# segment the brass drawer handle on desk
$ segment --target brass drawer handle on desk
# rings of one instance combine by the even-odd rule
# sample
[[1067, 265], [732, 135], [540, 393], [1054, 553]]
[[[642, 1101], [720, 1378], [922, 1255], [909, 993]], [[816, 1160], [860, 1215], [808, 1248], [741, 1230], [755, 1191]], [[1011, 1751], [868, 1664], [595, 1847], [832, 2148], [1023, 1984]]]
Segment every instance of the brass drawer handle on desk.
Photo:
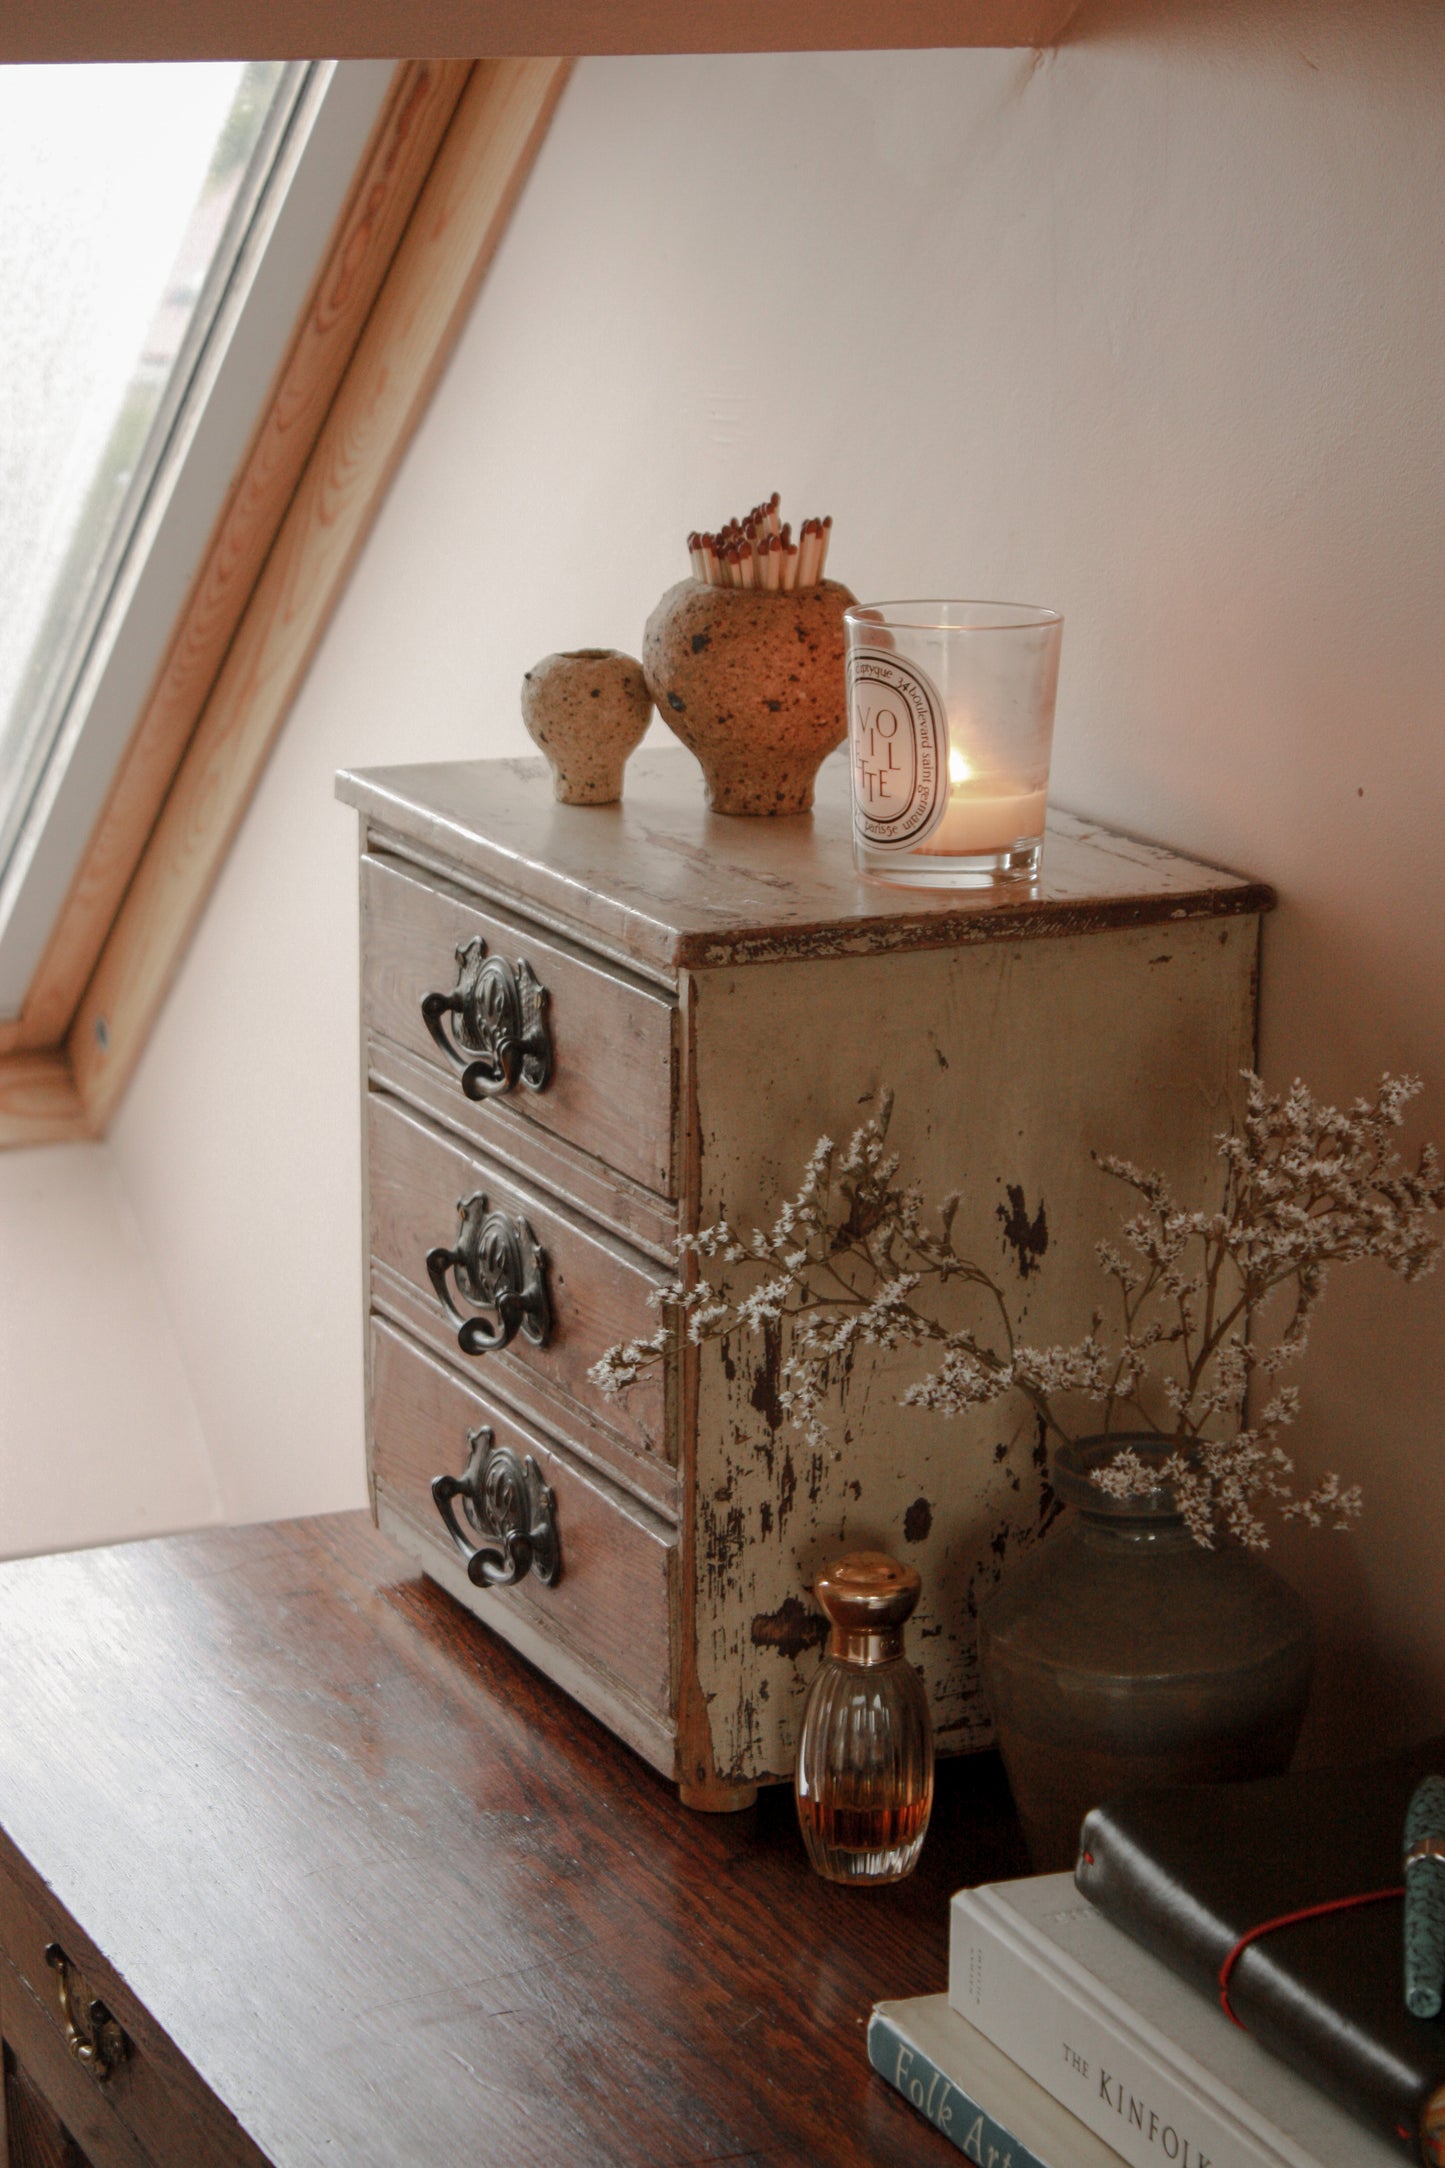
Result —
[[[430, 1485], [437, 1509], [474, 1585], [481, 1587], [505, 1587], [522, 1580], [530, 1571], [546, 1586], [556, 1585], [562, 1570], [554, 1513], [555, 1502], [533, 1456], [522, 1457], [512, 1446], [496, 1443], [492, 1429], [484, 1426], [467, 1434], [471, 1455], [463, 1476], [439, 1475]], [[458, 1524], [453, 1503], [460, 1498], [467, 1523], [488, 1548], [475, 1547]]]
[[[524, 959], [513, 965], [498, 955], [488, 955], [485, 939], [477, 936], [457, 945], [458, 981], [451, 993], [428, 992], [421, 1001], [421, 1012], [431, 1037], [460, 1078], [463, 1091], [472, 1101], [502, 1095], [521, 1084], [534, 1093], [544, 1089], [552, 1076], [553, 1055], [544, 1014], [549, 995]], [[456, 1018], [449, 1031], [447, 1017]]]
[[57, 1975], [57, 1995], [70, 2055], [103, 2084], [129, 2053], [128, 2037], [102, 2001], [92, 1997], [84, 2004], [85, 2026], [78, 2024], [73, 1993], [73, 1975], [68, 1959], [59, 1945], [51, 1942], [44, 1950], [45, 1961]]
[[[458, 1326], [458, 1344], [464, 1353], [476, 1355], [505, 1348], [519, 1332], [536, 1346], [545, 1345], [551, 1328], [551, 1313], [545, 1282], [545, 1256], [525, 1218], [489, 1208], [487, 1196], [480, 1192], [459, 1201], [460, 1228], [454, 1249], [434, 1248], [426, 1256], [426, 1270], [436, 1295]], [[459, 1306], [452, 1285], [468, 1303], [491, 1315], [467, 1315]]]

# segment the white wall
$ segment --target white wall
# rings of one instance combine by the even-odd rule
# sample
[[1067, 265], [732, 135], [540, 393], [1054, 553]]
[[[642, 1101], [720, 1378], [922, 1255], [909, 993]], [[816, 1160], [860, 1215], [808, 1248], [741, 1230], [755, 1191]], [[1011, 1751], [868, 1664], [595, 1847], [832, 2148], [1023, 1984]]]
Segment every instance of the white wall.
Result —
[[0, 1153], [0, 1559], [153, 1535], [223, 1519], [221, 1496], [179, 1346], [133, 1215], [107, 1149], [96, 1144]]
[[[1043, 599], [1068, 613], [1055, 782], [1059, 801], [1278, 883], [1282, 904], [1267, 933], [1262, 1056], [1269, 1077], [1348, 1094], [1389, 1065], [1429, 1076], [1428, 1123], [1445, 1132], [1445, 784], [1441, 358], [1445, 353], [1445, 15], [1395, 0], [1242, 9], [1093, 6], [1059, 52], [609, 61], [579, 67], [478, 307], [337, 614], [114, 1134], [114, 1151], [176, 1329], [229, 1516], [336, 1507], [362, 1498], [353, 820], [330, 799], [336, 765], [518, 751], [521, 671], [547, 649], [604, 642], [636, 649], [649, 605], [683, 571], [682, 534], [778, 486], [792, 511], [835, 514], [834, 569], [863, 595], [945, 592]], [[1300, 1457], [1360, 1476], [1370, 1496], [1364, 1532], [1290, 1553], [1337, 1645], [1326, 1718], [1346, 1725], [1363, 1682], [1382, 1730], [1445, 1720], [1445, 1618], [1437, 1561], [1445, 1498], [1445, 1276], [1415, 1291], [1363, 1277], [1334, 1289], [1311, 1356]]]

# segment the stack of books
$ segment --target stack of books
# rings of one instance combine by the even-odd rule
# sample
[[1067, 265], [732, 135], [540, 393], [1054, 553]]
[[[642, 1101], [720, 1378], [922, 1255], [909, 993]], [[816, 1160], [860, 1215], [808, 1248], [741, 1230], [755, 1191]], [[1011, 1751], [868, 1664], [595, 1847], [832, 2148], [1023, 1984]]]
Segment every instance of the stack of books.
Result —
[[1445, 2165], [1445, 2026], [1407, 2014], [1402, 1989], [1400, 1863], [1405, 1806], [1422, 1773], [1445, 1769], [1445, 1739], [1396, 1762], [1351, 1774], [1142, 1794], [1094, 1811], [1084, 1825], [1077, 1876], [1049, 1875], [962, 1891], [952, 1902], [949, 1993], [876, 2005], [867, 2034], [872, 2066], [982, 2168], [1373, 2168], [1406, 2160]]

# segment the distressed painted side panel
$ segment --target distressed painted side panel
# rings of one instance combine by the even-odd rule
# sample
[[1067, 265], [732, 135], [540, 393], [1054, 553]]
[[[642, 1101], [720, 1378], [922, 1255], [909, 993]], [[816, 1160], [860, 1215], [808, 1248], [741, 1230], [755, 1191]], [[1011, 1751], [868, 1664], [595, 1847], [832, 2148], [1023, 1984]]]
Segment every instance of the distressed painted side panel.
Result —
[[[1241, 917], [919, 953], [797, 962], [699, 973], [694, 983], [700, 1223], [770, 1221], [820, 1134], [844, 1141], [890, 1086], [897, 1095], [891, 1138], [929, 1199], [963, 1190], [955, 1237], [1002, 1278], [1023, 1337], [1035, 1345], [1079, 1338], [1108, 1291], [1092, 1246], [1117, 1228], [1130, 1194], [1091, 1164], [1091, 1146], [1163, 1170], [1187, 1198], [1212, 1198], [1217, 1178], [1213, 1141], [1241, 1106], [1240, 1070], [1252, 1059], [1258, 920]], [[815, 1573], [841, 1549], [880, 1546], [915, 1563], [925, 1583], [909, 1651], [923, 1665], [942, 1751], [973, 1750], [992, 1737], [977, 1689], [974, 1618], [1013, 1548], [1035, 1539], [1048, 1504], [1031, 1416], [1011, 1400], [962, 1421], [896, 1406], [899, 1385], [919, 1373], [917, 1356], [859, 1359], [832, 1420], [831, 1452], [815, 1456], [777, 1406], [777, 1353], [755, 1337], [702, 1349], [695, 1486], [698, 1662], [719, 1775], [761, 1779], [790, 1773], [799, 1716], [822, 1634], [809, 1591]]]

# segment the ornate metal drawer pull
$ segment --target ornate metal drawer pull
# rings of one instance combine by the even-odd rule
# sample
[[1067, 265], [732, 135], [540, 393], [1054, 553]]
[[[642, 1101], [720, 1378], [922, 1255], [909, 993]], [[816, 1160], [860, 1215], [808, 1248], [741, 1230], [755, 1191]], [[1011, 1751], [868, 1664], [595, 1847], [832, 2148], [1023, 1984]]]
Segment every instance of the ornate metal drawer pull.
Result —
[[[440, 1475], [430, 1485], [435, 1504], [473, 1584], [480, 1587], [510, 1587], [531, 1572], [546, 1586], [555, 1586], [561, 1575], [560, 1549], [554, 1517], [555, 1501], [533, 1456], [522, 1457], [512, 1446], [496, 1444], [492, 1430], [485, 1426], [467, 1434], [471, 1457], [462, 1476]], [[458, 1523], [453, 1503], [460, 1498], [467, 1523], [487, 1548], [472, 1545]]]
[[[428, 1253], [425, 1266], [435, 1293], [459, 1327], [458, 1344], [464, 1353], [480, 1354], [505, 1348], [519, 1331], [537, 1347], [546, 1344], [552, 1323], [545, 1281], [545, 1255], [525, 1218], [489, 1208], [487, 1196], [479, 1191], [459, 1202], [460, 1228], [454, 1249], [435, 1248]], [[448, 1278], [449, 1271], [456, 1290], [469, 1304], [491, 1315], [469, 1315], [460, 1308]]]
[[76, 2021], [75, 1986], [77, 1979], [62, 1948], [53, 1942], [44, 1949], [45, 1961], [57, 1975], [57, 1996], [69, 2052], [102, 2084], [130, 2052], [130, 2041], [105, 2004], [95, 1997], [85, 2001], [83, 2023]]
[[[459, 1075], [464, 1093], [473, 1100], [503, 1095], [521, 1084], [533, 1092], [544, 1090], [552, 1074], [553, 1054], [544, 1014], [549, 998], [525, 959], [513, 965], [503, 957], [488, 954], [485, 939], [477, 936], [457, 945], [458, 982], [450, 994], [427, 993], [421, 1001], [422, 1015], [432, 1039]], [[448, 1016], [456, 1018], [452, 1031], [447, 1029]]]

